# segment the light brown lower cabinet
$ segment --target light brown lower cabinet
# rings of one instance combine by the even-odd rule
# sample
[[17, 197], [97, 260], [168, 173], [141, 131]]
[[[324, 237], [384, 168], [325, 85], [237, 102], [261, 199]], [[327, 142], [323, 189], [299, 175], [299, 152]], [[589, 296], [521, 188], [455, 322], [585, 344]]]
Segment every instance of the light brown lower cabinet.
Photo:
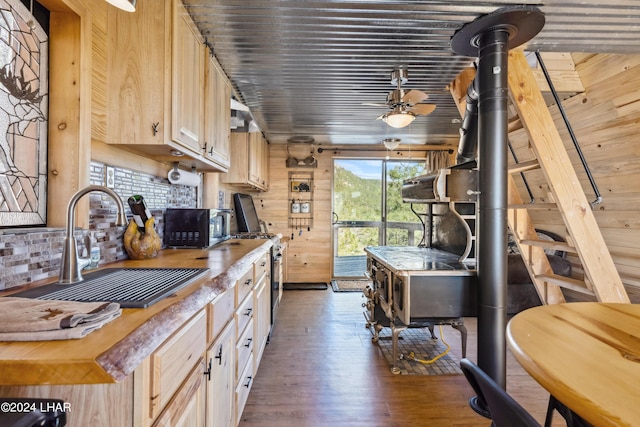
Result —
[[[169, 402], [180, 388], [184, 388], [185, 379], [203, 356], [206, 350], [206, 327], [207, 323], [206, 310], [202, 310], [197, 314], [175, 333], [157, 350], [151, 355], [149, 375], [151, 380], [149, 402], [150, 418], [155, 419]], [[204, 370], [201, 366], [200, 371], [203, 377]]]
[[207, 352], [206, 359], [210, 373], [206, 387], [207, 391], [206, 395], [207, 399], [206, 406], [206, 427], [227, 427], [236, 425], [234, 405], [235, 383], [235, 321], [232, 319], [218, 336]]
[[257, 374], [258, 367], [261, 360], [268, 341], [270, 330], [271, 303], [270, 298], [270, 293], [271, 289], [270, 284], [269, 275], [265, 275], [256, 286], [254, 293], [254, 306], [256, 310], [255, 316], [254, 337], [255, 348], [254, 349], [254, 367], [253, 365], [254, 374]]
[[239, 375], [238, 382], [236, 388], [236, 425], [238, 424], [246, 403], [250, 391], [253, 384], [254, 373], [253, 372], [253, 359], [249, 358], [246, 365], [243, 370]]
[[204, 374], [205, 364], [205, 359], [200, 359], [183, 384], [173, 397], [161, 414], [153, 424], [153, 427], [201, 427], [205, 426], [205, 407], [210, 401], [205, 400], [207, 396], [205, 395], [208, 391], [206, 387]]

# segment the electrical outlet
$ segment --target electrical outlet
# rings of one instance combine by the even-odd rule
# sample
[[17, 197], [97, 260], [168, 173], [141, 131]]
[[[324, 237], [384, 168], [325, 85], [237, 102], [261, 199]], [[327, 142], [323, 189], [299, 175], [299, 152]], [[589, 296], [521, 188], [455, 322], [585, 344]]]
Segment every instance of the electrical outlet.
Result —
[[113, 189], [115, 188], [115, 167], [111, 166], [106, 166], [105, 183], [106, 187]]
[[224, 198], [225, 194], [224, 191], [219, 191], [218, 198], [218, 207], [221, 209], [225, 208], [224, 207]]

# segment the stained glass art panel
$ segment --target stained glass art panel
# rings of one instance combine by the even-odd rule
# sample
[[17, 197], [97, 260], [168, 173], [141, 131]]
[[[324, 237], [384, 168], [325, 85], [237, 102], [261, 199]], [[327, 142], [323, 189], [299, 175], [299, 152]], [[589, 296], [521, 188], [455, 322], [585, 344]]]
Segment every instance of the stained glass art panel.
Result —
[[19, 0], [0, 0], [0, 227], [35, 226], [46, 224], [48, 85], [48, 37], [29, 9]]

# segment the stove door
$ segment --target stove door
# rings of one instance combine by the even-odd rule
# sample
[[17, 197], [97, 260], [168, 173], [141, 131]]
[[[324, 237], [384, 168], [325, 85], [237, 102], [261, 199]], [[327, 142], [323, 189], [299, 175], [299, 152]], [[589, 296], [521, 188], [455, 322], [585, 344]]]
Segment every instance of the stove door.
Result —
[[391, 300], [390, 284], [391, 278], [391, 272], [380, 266], [376, 266], [372, 272], [372, 278], [373, 286], [374, 290], [378, 292], [379, 297], [381, 301], [387, 304], [390, 304]]
[[391, 289], [392, 293], [393, 308], [397, 318], [407, 326], [410, 322], [410, 277], [405, 277], [398, 275], [393, 275], [392, 280], [392, 285]]

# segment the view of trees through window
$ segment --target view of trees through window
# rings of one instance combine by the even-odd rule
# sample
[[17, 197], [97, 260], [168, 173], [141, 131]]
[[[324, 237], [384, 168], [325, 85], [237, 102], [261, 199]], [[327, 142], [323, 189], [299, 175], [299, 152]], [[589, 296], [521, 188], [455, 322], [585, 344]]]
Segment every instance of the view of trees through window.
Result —
[[[424, 173], [424, 163], [408, 162], [390, 162], [387, 167], [387, 246], [416, 246], [422, 238], [423, 230], [416, 214], [412, 212], [410, 204], [403, 202], [401, 195], [401, 187], [404, 180]], [[420, 213], [425, 211], [425, 205], [414, 205], [414, 210]]]
[[[380, 232], [382, 228], [383, 210], [382, 202], [383, 191], [386, 185], [386, 197], [387, 245], [399, 246], [417, 245], [422, 237], [422, 227], [417, 217], [411, 210], [409, 204], [402, 201], [401, 194], [401, 184], [406, 179], [424, 173], [424, 162], [412, 161], [386, 161], [386, 176], [383, 180], [383, 160], [336, 160], [334, 164], [334, 211], [339, 221], [358, 222], [358, 226], [341, 226], [338, 231], [337, 256], [352, 256], [363, 255], [364, 246], [378, 246], [380, 242]], [[417, 207], [422, 210], [425, 208], [421, 205]]]

